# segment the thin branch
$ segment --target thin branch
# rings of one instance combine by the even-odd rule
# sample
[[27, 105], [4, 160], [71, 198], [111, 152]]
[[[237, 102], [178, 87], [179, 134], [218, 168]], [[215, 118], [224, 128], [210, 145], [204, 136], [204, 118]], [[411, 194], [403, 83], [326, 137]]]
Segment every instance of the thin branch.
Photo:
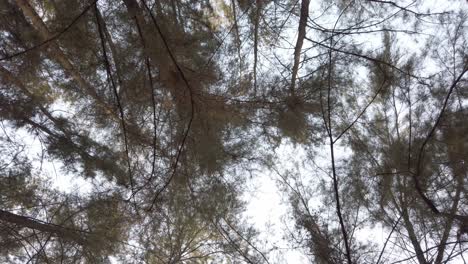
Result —
[[348, 127], [344, 130], [334, 139], [333, 143], [335, 143], [351, 128], [359, 119], [365, 112], [367, 109], [374, 101], [385, 85], [386, 79], [384, 79], [380, 87], [369, 102], [355, 119]]
[[213, 224], [218, 232], [230, 245], [234, 247], [234, 248], [245, 260], [247, 262], [250, 264], [254, 264], [255, 262], [252, 261], [246, 253], [242, 251], [240, 247], [235, 243], [229, 235], [227, 231], [219, 225], [213, 222]]
[[123, 109], [115, 83], [112, 75], [110, 63], [107, 55], [104, 35], [103, 31], [99, 17], [99, 12], [97, 4], [95, 4], [95, 8], [96, 22], [98, 27], [99, 35], [103, 52], [104, 62], [106, 67], [107, 75], [110, 80], [112, 87], [113, 92], [116, 99], [118, 109], [120, 114], [121, 124], [122, 127], [124, 140], [126, 157], [128, 169], [130, 184], [133, 193], [134, 187], [134, 183], [131, 169], [131, 165], [129, 153], [129, 147], [125, 122]]
[[324, 48], [332, 50], [332, 51], [340, 53], [357, 57], [366, 60], [376, 63], [385, 65], [391, 68], [396, 70], [401, 73], [406, 74], [411, 77], [417, 79], [421, 84], [425, 84], [425, 83], [421, 81], [421, 77], [416, 75], [410, 74], [406, 71], [392, 64], [385, 61], [381, 60], [362, 54], [360, 54], [356, 52], [340, 49], [324, 44], [321, 42], [315, 41], [307, 37], [305, 37], [305, 39], [315, 44]]
[[[240, 41], [238, 28], [237, 21], [243, 18], [250, 8], [250, 6], [248, 6], [244, 12], [243, 12], [239, 18], [236, 18], [235, 13], [235, 11], [234, 12], [234, 20], [233, 24], [230, 28], [229, 30], [222, 39], [202, 69], [206, 69], [207, 66], [209, 66], [215, 56], [227, 38], [231, 33], [234, 28], [236, 32], [236, 42], [238, 42], [238, 46], [240, 46]], [[240, 61], [240, 48], [238, 47], [238, 55]], [[233, 4], [233, 9], [234, 11], [235, 7]]]
[[406, 12], [412, 13], [413, 14], [418, 17], [419, 16], [430, 16], [435, 15], [446, 14], [446, 12], [438, 13], [419, 13], [415, 11], [411, 10], [407, 8], [409, 5], [406, 7], [401, 6], [396, 3], [391, 1], [375, 0], [366, 0], [369, 2], [373, 2], [383, 4], [387, 4], [395, 7]]
[[451, 85], [445, 99], [441, 110], [435, 122], [430, 131], [423, 142], [419, 151], [417, 160], [416, 171], [413, 175], [414, 184], [416, 189], [418, 193], [427, 205], [432, 211], [433, 213], [438, 214], [442, 214], [437, 208], [433, 201], [427, 197], [422, 189], [419, 179], [421, 171], [422, 162], [424, 154], [424, 150], [428, 142], [433, 135], [447, 107], [448, 102], [453, 91], [464, 75], [468, 71], [468, 67], [465, 68], [458, 77]]
[[[148, 55], [145, 55], [145, 63], [147, 70], [148, 77], [149, 81], [151, 97], [152, 108], [153, 120], [153, 139], [152, 146], [153, 152], [152, 167], [150, 176], [142, 186], [132, 193], [132, 197], [134, 196], [141, 190], [150, 182], [151, 182], [155, 174], [156, 153], [157, 135], [157, 127], [156, 106], [155, 95], [154, 91], [154, 87], [152, 75], [150, 59]], [[137, 28], [140, 39], [142, 43], [143, 49], [146, 50], [147, 48], [146, 44], [141, 28], [140, 24], [135, 16], [134, 18]]]
[[[332, 175], [336, 206], [336, 209], [343, 238], [345, 246], [347, 260], [348, 264], [352, 264], [351, 252], [348, 240], [348, 236], [344, 222], [342, 213], [339, 193], [338, 178], [336, 171], [335, 161], [334, 146], [334, 142], [332, 133], [331, 114], [331, 91], [332, 87], [331, 78], [333, 68], [332, 61], [332, 48], [335, 44], [333, 42], [333, 38], [334, 32], [332, 32], [332, 37], [330, 37], [330, 46], [328, 50], [328, 85], [327, 98], [328, 130], [328, 134], [330, 146], [330, 153], [332, 168]], [[341, 12], [334, 24], [333, 31], [336, 27], [339, 21], [345, 10], [349, 7], [352, 2], [349, 3]], [[325, 124], [327, 123], [324, 119]]]
[[[416, 254], [410, 257], [393, 262], [390, 264], [404, 263], [408, 263], [408, 261], [418, 256]], [[464, 240], [455, 240], [457, 241], [453, 241], [445, 243], [445, 245], [456, 244], [468, 243], [468, 241]], [[437, 245], [430, 247], [423, 251], [422, 254], [426, 253], [430, 251], [439, 247], [441, 245]]]
[[181, 155], [183, 149], [189, 133], [194, 117], [195, 112], [194, 105], [193, 91], [184, 73], [178, 63], [175, 57], [170, 49], [166, 39], [156, 19], [151, 10], [147, 4], [145, 0], [142, 0], [143, 5], [149, 14], [151, 18], [153, 23], [157, 30], [172, 61], [175, 65], [177, 70], [181, 76], [189, 92], [190, 98], [191, 109], [190, 114], [190, 118], [183, 136], [182, 141], [179, 147], [174, 165], [174, 168], [172, 174], [162, 187], [162, 188], [157, 191], [148, 210], [151, 211], [159, 196], [169, 185], [176, 174], [178, 165]]
[[228, 226], [243, 240], [251, 247], [260, 254], [265, 261], [266, 263], [270, 264], [270, 263], [264, 254], [247, 239], [239, 232], [224, 218], [223, 219]]
[[382, 249], [377, 260], [376, 264], [379, 264], [380, 261], [386, 248], [387, 244], [389, 241], [391, 237], [391, 236], [398, 225], [402, 217], [402, 215], [400, 215], [400, 216], [395, 223], [392, 228], [391, 231], [386, 239]]

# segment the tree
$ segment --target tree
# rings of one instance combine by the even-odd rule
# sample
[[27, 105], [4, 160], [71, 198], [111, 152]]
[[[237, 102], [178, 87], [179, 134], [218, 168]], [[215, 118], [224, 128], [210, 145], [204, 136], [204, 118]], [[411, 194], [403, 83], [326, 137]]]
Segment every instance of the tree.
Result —
[[[70, 0], [7, 0], [0, 2], [0, 114], [2, 126], [0, 164], [0, 258], [7, 263], [141, 263], [281, 263], [278, 246], [261, 242], [264, 235], [244, 217], [246, 186], [260, 174], [270, 173], [278, 180], [279, 192], [289, 204], [288, 242], [315, 263], [380, 263], [389, 262], [444, 263], [463, 259], [468, 225], [466, 186], [468, 147], [466, 116], [468, 58], [466, 50], [466, 9], [460, 0], [448, 8], [424, 2], [384, 1], [238, 1]], [[362, 231], [374, 228], [387, 234], [381, 244], [363, 239]], [[72, 178], [81, 183], [73, 190], [57, 183]], [[286, 158], [282, 150], [297, 150], [294, 163]], [[399, 255], [390, 255], [390, 246]]]

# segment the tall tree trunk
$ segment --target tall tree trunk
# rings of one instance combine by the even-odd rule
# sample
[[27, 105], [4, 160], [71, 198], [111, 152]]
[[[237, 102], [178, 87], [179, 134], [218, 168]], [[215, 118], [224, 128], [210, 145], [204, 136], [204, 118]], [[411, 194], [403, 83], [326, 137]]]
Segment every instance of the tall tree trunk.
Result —
[[306, 33], [306, 28], [309, 10], [309, 0], [303, 0], [301, 4], [300, 19], [298, 29], [298, 35], [297, 42], [295, 47], [294, 56], [294, 63], [292, 71], [291, 85], [290, 88], [291, 96], [295, 96], [295, 86], [300, 60], [300, 56], [304, 40]]
[[123, 72], [122, 66], [119, 59], [118, 55], [119, 53], [110, 33], [103, 17], [99, 9], [95, 9], [96, 12], [101, 25], [102, 25], [106, 40], [109, 45], [111, 53], [111, 56], [114, 62], [116, 73], [117, 79], [119, 86], [119, 96], [121, 96], [123, 90], [123, 82], [121, 77]]
[[419, 264], [428, 264], [425, 258], [424, 253], [418, 240], [416, 233], [409, 217], [408, 207], [408, 203], [405, 198], [404, 192], [409, 191], [404, 184], [398, 178], [398, 187], [400, 191], [400, 195], [398, 197], [398, 202], [393, 195], [393, 201], [396, 207], [396, 208], [400, 208], [400, 213], [406, 230], [407, 230], [410, 241], [415, 251], [417, 260]]
[[0, 210], [0, 220], [8, 223], [13, 224], [19, 227], [28, 228], [43, 232], [48, 233], [57, 237], [64, 239], [73, 241], [81, 245], [86, 245], [86, 233], [84, 232], [45, 222], [29, 217], [15, 214], [4, 210]]
[[[453, 226], [454, 222], [462, 192], [463, 188], [463, 176], [466, 175], [466, 168], [465, 164], [459, 165], [460, 168], [456, 168], [453, 170], [456, 176], [457, 180], [457, 186], [455, 195], [450, 211], [450, 216], [447, 218], [444, 231], [438, 247], [438, 252], [434, 264], [441, 264], [443, 259], [447, 241]], [[450, 159], [457, 160], [452, 158], [453, 154], [449, 153]]]
[[235, 1], [233, 0], [231, 0], [232, 9], [233, 11], [233, 15], [235, 34], [235, 39], [237, 52], [239, 63], [239, 82], [242, 83], [242, 67], [241, 48], [241, 42], [239, 33], [239, 29], [237, 21], [237, 15]]
[[409, 217], [407, 209], [405, 205], [402, 205], [402, 217], [404, 221], [405, 227], [408, 233], [409, 238], [413, 247], [415, 251], [417, 260], [421, 264], [426, 264], [427, 262], [424, 256], [424, 253], [420, 245], [415, 232], [413, 225], [410, 220]]
[[261, 9], [261, 0], [256, 0], [256, 10], [254, 28], [254, 64], [253, 68], [254, 88], [254, 94], [256, 97], [257, 93], [257, 74], [258, 54], [258, 41], [259, 35], [258, 37], [259, 31], [259, 24]]

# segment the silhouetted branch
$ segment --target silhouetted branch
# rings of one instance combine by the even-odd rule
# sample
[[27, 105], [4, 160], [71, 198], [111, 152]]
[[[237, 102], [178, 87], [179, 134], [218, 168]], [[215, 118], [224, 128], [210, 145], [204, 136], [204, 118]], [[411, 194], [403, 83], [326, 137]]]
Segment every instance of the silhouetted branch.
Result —
[[464, 69], [452, 84], [449, 89], [445, 98], [443, 105], [437, 118], [435, 122], [430, 131], [423, 142], [419, 151], [417, 160], [416, 171], [413, 175], [414, 184], [416, 189], [418, 193], [426, 204], [432, 211], [433, 213], [437, 214], [441, 213], [437, 208], [433, 201], [428, 198], [425, 194], [420, 184], [419, 179], [421, 171], [421, 167], [425, 148], [428, 142], [433, 135], [444, 113], [451, 95], [454, 89], [468, 70], [466, 65]]
[[14, 214], [8, 211], [0, 210], [0, 220], [9, 223], [17, 225], [21, 227], [25, 227], [55, 235], [65, 239], [72, 240], [76, 242], [81, 245], [85, 245], [85, 236], [89, 233], [85, 231], [68, 228], [50, 223], [45, 222], [37, 219], [25, 216]]
[[265, 261], [265, 262], [269, 264], [270, 263], [264, 254], [254, 245], [239, 232], [225, 219], [223, 217], [223, 219], [225, 222], [229, 227], [232, 230], [243, 240], [251, 247], [260, 254]]
[[151, 211], [160, 194], [168, 187], [174, 177], [176, 173], [181, 154], [187, 138], [194, 118], [194, 103], [193, 92], [191, 87], [184, 73], [177, 62], [177, 61], [169, 47], [167, 42], [156, 19], [151, 10], [144, 0], [142, 0], [143, 5], [151, 17], [152, 21], [158, 32], [171, 59], [175, 65], [177, 70], [181, 76], [186, 86], [189, 91], [191, 108], [190, 117], [181, 143], [179, 147], [174, 165], [174, 168], [172, 174], [162, 187], [161, 189], [157, 191], [148, 210]]
[[[410, 260], [417, 257], [419, 255], [417, 254], [414, 255], [410, 257], [393, 262], [391, 264], [403, 263], [407, 263]], [[445, 245], [457, 244], [468, 243], [468, 241], [466, 240], [458, 240], [456, 241], [446, 242]], [[420, 253], [423, 254], [424, 254], [430, 251], [439, 247], [440, 245], [441, 244], [430, 247], [425, 250]]]
[[355, 119], [350, 125], [349, 125], [335, 138], [333, 142], [335, 143], [351, 128], [359, 119], [365, 112], [367, 109], [374, 101], [383, 88], [386, 81], [386, 79], [384, 79], [380, 87], [369, 102]]
[[[331, 119], [331, 93], [332, 87], [331, 78], [333, 69], [332, 60], [333, 43], [333, 39], [331, 36], [330, 41], [330, 45], [328, 51], [328, 76], [327, 103], [328, 135], [330, 147], [330, 153], [332, 169], [332, 175], [334, 192], [335, 196], [336, 210], [345, 246], [346, 254], [345, 253], [348, 263], [348, 264], [352, 264], [351, 252], [348, 239], [348, 233], [347, 233], [342, 212], [339, 191], [338, 181], [338, 177], [336, 171], [335, 159], [334, 146], [333, 133]], [[349, 6], [353, 2], [350, 2], [342, 11], [336, 21], [333, 30], [334, 30], [344, 12]], [[324, 120], [325, 126], [327, 122]], [[332, 31], [332, 36], [334, 34]], [[323, 116], [325, 118], [324, 113]], [[322, 108], [323, 111], [323, 105]]]
[[106, 67], [107, 75], [110, 80], [113, 92], [116, 99], [118, 109], [120, 114], [121, 124], [122, 127], [124, 140], [126, 157], [128, 169], [129, 177], [132, 193], [134, 189], [134, 183], [132, 174], [131, 167], [129, 152], [129, 146], [128, 141], [125, 121], [123, 108], [120, 100], [116, 85], [112, 76], [111, 68], [110, 63], [107, 56], [105, 41], [103, 30], [101, 26], [101, 22], [99, 18], [99, 11], [96, 3], [95, 8], [96, 22], [98, 27], [99, 35], [103, 52], [104, 62]]
[[407, 6], [406, 7], [398, 5], [396, 2], [379, 0], [368, 0], [366, 1], [371, 2], [383, 4], [387, 4], [395, 7], [406, 12], [408, 12], [413, 14], [416, 16], [428, 16], [435, 15], [446, 14], [446, 12], [440, 13], [421, 13], [408, 9], [409, 6], [414, 3], [414, 2]]
[[[149, 82], [151, 94], [152, 111], [153, 119], [153, 137], [152, 148], [153, 152], [152, 167], [150, 176], [143, 185], [133, 192], [131, 196], [133, 197], [140, 191], [150, 182], [151, 182], [155, 174], [156, 153], [157, 133], [156, 104], [154, 90], [153, 80], [152, 76], [151, 65], [149, 56], [145, 53], [145, 64], [147, 71]], [[142, 32], [140, 24], [136, 16], [134, 18], [137, 28], [140, 39], [144, 50], [146, 50], [147, 46]]]
[[384, 243], [383, 247], [376, 262], [376, 264], [379, 264], [380, 261], [386, 248], [387, 244], [389, 241], [394, 231], [398, 225], [402, 217], [401, 214], [400, 216], [395, 223], [392, 228]]

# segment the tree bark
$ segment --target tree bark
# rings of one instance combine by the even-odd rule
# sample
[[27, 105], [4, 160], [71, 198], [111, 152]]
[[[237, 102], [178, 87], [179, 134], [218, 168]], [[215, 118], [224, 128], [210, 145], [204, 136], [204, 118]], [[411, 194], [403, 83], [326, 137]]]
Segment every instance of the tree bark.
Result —
[[257, 93], [257, 74], [258, 54], [258, 41], [259, 35], [258, 37], [259, 24], [261, 8], [261, 0], [256, 0], [256, 11], [254, 29], [254, 63], [253, 68], [254, 88], [254, 94], [256, 97]]
[[458, 207], [463, 187], [463, 176], [461, 176], [465, 174], [460, 174], [462, 175], [457, 175], [457, 186], [455, 195], [453, 203], [451, 208], [450, 211], [451, 216], [447, 218], [445, 229], [444, 229], [442, 237], [438, 247], [438, 252], [436, 258], [434, 262], [436, 264], [441, 264], [444, 256], [444, 254], [449, 236], [455, 219], [455, 215], [457, 212]]
[[306, 28], [309, 10], [309, 0], [303, 0], [301, 4], [301, 10], [299, 23], [298, 30], [298, 36], [295, 48], [294, 55], [294, 65], [293, 65], [291, 82], [290, 91], [292, 96], [296, 95], [295, 94], [295, 86], [300, 60], [300, 56], [304, 40], [306, 33]]
[[68, 240], [73, 241], [81, 245], [85, 245], [86, 241], [86, 236], [85, 232], [80, 231], [68, 228], [50, 223], [45, 222], [29, 217], [15, 214], [4, 210], [0, 210], [0, 221], [1, 221], [16, 225], [20, 227], [33, 229], [38, 231], [45, 232], [60, 238]]

